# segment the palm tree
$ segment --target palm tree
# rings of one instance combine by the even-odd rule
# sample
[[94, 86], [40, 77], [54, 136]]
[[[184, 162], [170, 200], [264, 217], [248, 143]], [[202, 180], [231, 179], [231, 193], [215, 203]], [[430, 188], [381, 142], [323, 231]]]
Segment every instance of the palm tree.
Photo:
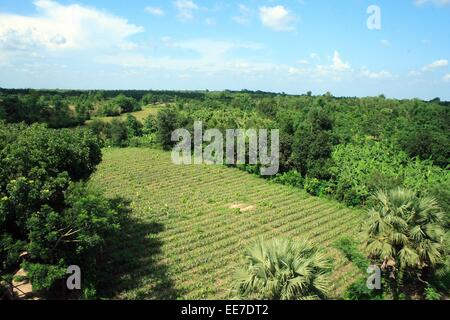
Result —
[[330, 263], [323, 251], [319, 250], [309, 242], [294, 242], [290, 240], [282, 239], [277, 239], [268, 242], [261, 240], [247, 250], [245, 254], [247, 265], [245, 269], [238, 270], [235, 281], [238, 293], [244, 297], [253, 299], [276, 300], [318, 299], [322, 299], [326, 297], [328, 286], [328, 274], [330, 270]]
[[440, 261], [445, 250], [444, 239], [444, 216], [435, 199], [427, 197], [418, 197], [416, 193], [406, 189], [399, 188], [389, 192], [379, 191], [374, 195], [375, 205], [369, 212], [367, 234], [367, 248], [371, 258], [376, 261], [384, 260], [383, 267], [389, 266], [391, 290], [395, 300], [398, 298], [398, 290], [405, 273], [417, 272], [419, 281], [426, 271], [431, 271]]

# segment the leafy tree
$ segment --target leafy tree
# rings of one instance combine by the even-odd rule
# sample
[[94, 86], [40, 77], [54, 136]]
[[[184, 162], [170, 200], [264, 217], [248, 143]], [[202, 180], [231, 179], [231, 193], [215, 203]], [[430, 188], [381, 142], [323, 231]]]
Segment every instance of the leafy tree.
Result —
[[429, 130], [420, 129], [411, 133], [401, 141], [403, 149], [407, 152], [410, 157], [418, 157], [423, 160], [431, 159], [435, 164], [444, 168], [450, 164], [450, 138], [448, 134], [441, 133], [433, 129]]
[[239, 294], [247, 298], [267, 299], [272, 300], [321, 299], [325, 298], [328, 290], [329, 284], [327, 275], [329, 271], [330, 265], [324, 253], [308, 242], [295, 242], [291, 240], [281, 239], [283, 240], [260, 241], [246, 251], [245, 255], [247, 266], [236, 273], [236, 286]]
[[173, 143], [171, 139], [172, 132], [178, 128], [179, 122], [179, 114], [177, 110], [173, 108], [165, 108], [160, 111], [157, 116], [156, 121], [156, 127], [157, 131], [156, 140], [165, 150], [169, 150], [172, 147]]
[[107, 134], [108, 140], [111, 146], [120, 147], [126, 147], [128, 143], [128, 128], [126, 122], [123, 121], [118, 119], [113, 119], [109, 125], [108, 126], [108, 132]]
[[399, 188], [388, 192], [380, 191], [375, 194], [375, 206], [369, 210], [367, 222], [367, 249], [371, 258], [377, 262], [384, 262], [383, 266], [390, 267], [388, 274], [390, 286], [394, 299], [398, 299], [402, 282], [406, 276], [412, 277], [424, 282], [423, 276], [427, 278], [441, 261], [445, 248], [444, 241], [444, 228], [443, 213], [434, 199], [427, 197], [418, 197], [415, 192]]
[[147, 106], [148, 105], [157, 103], [157, 97], [155, 95], [151, 94], [146, 94], [142, 97], [140, 105], [145, 106]]
[[0, 121], [5, 120], [6, 118], [6, 111], [5, 111], [3, 106], [1, 104], [0, 106]]
[[102, 197], [99, 193], [83, 184], [94, 171], [101, 158], [101, 152], [98, 140], [86, 129], [67, 129], [57, 130], [49, 129], [44, 125], [35, 124], [29, 127], [22, 125], [8, 125], [0, 128], [0, 276], [7, 275], [17, 268], [19, 263], [19, 254], [26, 251], [28, 255], [27, 261], [22, 265], [29, 273], [33, 286], [38, 289], [52, 290], [56, 288], [56, 282], [63, 278], [63, 270], [69, 265], [75, 264], [87, 271], [85, 279], [87, 283], [95, 283], [95, 265], [104, 244], [104, 240], [107, 234], [115, 231], [119, 226], [116, 212], [107, 200]]
[[126, 124], [128, 132], [128, 138], [142, 136], [142, 125], [133, 115], [129, 114], [128, 113], [126, 120]]
[[325, 179], [329, 178], [328, 166], [331, 155], [334, 142], [331, 131], [333, 126], [331, 120], [322, 109], [312, 109], [308, 115], [307, 121], [297, 129], [294, 138], [292, 149], [292, 160], [295, 168], [303, 175], [307, 175], [312, 178], [316, 178]]
[[115, 116], [119, 116], [122, 112], [122, 110], [118, 104], [116, 104], [112, 101], [107, 101], [103, 103], [102, 103], [98, 109], [97, 112], [98, 115], [108, 116], [112, 117]]
[[144, 121], [143, 127], [142, 130], [144, 134], [152, 134], [156, 132], [157, 131], [156, 122], [156, 117], [152, 115], [149, 115]]
[[113, 104], [120, 108], [122, 114], [123, 113], [127, 113], [141, 110], [141, 108], [134, 98], [125, 96], [126, 95], [121, 94], [112, 100]]

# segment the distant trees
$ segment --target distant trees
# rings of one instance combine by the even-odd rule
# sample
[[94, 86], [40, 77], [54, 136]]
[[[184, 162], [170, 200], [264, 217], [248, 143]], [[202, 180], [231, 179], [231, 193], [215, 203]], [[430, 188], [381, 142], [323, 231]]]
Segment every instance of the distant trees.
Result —
[[102, 146], [117, 147], [125, 147], [129, 146], [132, 139], [136, 137], [140, 137], [144, 134], [143, 130], [143, 126], [132, 114], [128, 114], [125, 120], [114, 118], [109, 122], [96, 119], [88, 124], [88, 126], [96, 136], [98, 136], [102, 142]]
[[121, 94], [113, 98], [102, 102], [98, 108], [97, 113], [98, 115], [109, 116], [117, 116], [123, 113], [128, 113], [141, 110], [141, 107], [134, 98], [130, 97]]
[[140, 102], [140, 103], [142, 106], [146, 106], [148, 105], [157, 103], [158, 101], [156, 96], [152, 94], [145, 94], [142, 98]]
[[444, 238], [445, 233], [444, 224], [444, 216], [436, 201], [432, 198], [426, 197], [418, 197], [416, 193], [409, 190], [398, 188], [388, 192], [380, 191], [375, 195], [375, 203], [373, 208], [369, 210], [367, 225], [367, 250], [371, 259], [379, 263], [383, 262], [382, 266], [386, 271], [386, 280], [389, 284], [394, 299], [398, 299], [402, 283], [407, 277], [423, 283], [428, 280], [438, 264], [443, 263], [445, 249]]
[[322, 299], [326, 298], [329, 287], [329, 283], [328, 274], [330, 270], [330, 262], [323, 252], [310, 243], [306, 242], [295, 242], [291, 240], [283, 239], [269, 241], [259, 241], [245, 252], [245, 257], [247, 265], [243, 269], [239, 269], [235, 276], [235, 284], [239, 295], [247, 299], [282, 300], [301, 300]]
[[112, 103], [118, 107], [121, 111], [121, 113], [127, 113], [141, 110], [141, 107], [134, 98], [125, 96], [126, 95], [120, 94], [118, 96], [113, 99], [112, 98]]
[[77, 115], [75, 110], [71, 110], [67, 102], [59, 95], [47, 96], [41, 95], [34, 91], [32, 94], [20, 96], [16, 95], [0, 95], [0, 109], [1, 117], [10, 123], [15, 123], [24, 122], [28, 124], [39, 122], [47, 123], [50, 127], [55, 128], [73, 127], [84, 122], [84, 118]]

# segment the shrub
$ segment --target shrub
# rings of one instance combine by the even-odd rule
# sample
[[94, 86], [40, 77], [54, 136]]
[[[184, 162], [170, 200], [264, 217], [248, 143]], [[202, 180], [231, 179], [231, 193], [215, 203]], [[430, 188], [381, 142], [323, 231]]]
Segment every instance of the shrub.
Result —
[[304, 180], [302, 176], [296, 171], [290, 171], [285, 173], [279, 174], [272, 179], [273, 182], [285, 185], [293, 186], [294, 187], [300, 188], [302, 189], [304, 184]]
[[321, 299], [326, 297], [328, 286], [328, 274], [330, 270], [330, 262], [322, 251], [308, 242], [295, 242], [290, 240], [283, 239], [279, 240], [265, 241], [261, 240], [247, 250], [245, 255], [247, 266], [243, 269], [238, 270], [235, 276], [235, 283], [238, 293], [247, 299], [254, 298], [259, 299], [282, 300], [307, 299]]

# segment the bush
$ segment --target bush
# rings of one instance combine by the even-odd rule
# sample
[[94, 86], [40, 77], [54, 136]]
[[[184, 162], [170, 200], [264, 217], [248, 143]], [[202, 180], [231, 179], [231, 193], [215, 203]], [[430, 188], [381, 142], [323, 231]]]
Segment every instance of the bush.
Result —
[[144, 135], [140, 137], [132, 137], [129, 141], [129, 147], [139, 147], [137, 148], [143, 147], [147, 147], [151, 148], [152, 147], [156, 147], [155, 138], [156, 137], [152, 134], [147, 134], [149, 135]]
[[118, 116], [120, 115], [122, 111], [119, 105], [116, 104], [112, 101], [107, 101], [103, 103], [102, 103], [98, 109], [97, 111], [97, 115], [111, 117]]
[[427, 288], [425, 290], [425, 299], [428, 300], [441, 300], [442, 295], [438, 293], [433, 287], [427, 286]]
[[285, 185], [287, 185], [303, 189], [304, 184], [304, 180], [302, 176], [296, 171], [291, 171], [281, 174], [279, 174], [272, 179], [273, 182]]
[[312, 195], [319, 196], [324, 196], [330, 193], [330, 186], [328, 182], [323, 180], [320, 180], [316, 178], [312, 178], [306, 177], [304, 181], [304, 190], [307, 192]]
[[[357, 244], [353, 239], [346, 237], [340, 239], [334, 243], [334, 247], [341, 251], [346, 258], [351, 262], [360, 270], [362, 274], [366, 274], [366, 269], [370, 266], [370, 262], [368, 258], [358, 249]], [[382, 290], [372, 290], [367, 287], [366, 281], [366, 277], [361, 277], [347, 288], [344, 294], [344, 298], [347, 300], [383, 300], [383, 294]]]
[[334, 245], [337, 249], [341, 251], [347, 259], [356, 265], [361, 272], [366, 273], [367, 268], [369, 267], [370, 263], [369, 259], [357, 248], [357, 243], [353, 240], [349, 238], [345, 237], [338, 240]]
[[363, 277], [358, 280], [349, 286], [344, 293], [344, 300], [364, 300], [366, 301], [371, 300], [384, 300], [384, 296], [382, 292], [378, 290], [372, 290], [367, 287], [366, 281], [367, 280]]
[[248, 299], [286, 300], [310, 299], [322, 299], [326, 298], [329, 285], [328, 275], [331, 269], [331, 265], [324, 252], [308, 242], [296, 242], [285, 239], [266, 241], [260, 240], [253, 246], [247, 249], [245, 256], [247, 265], [245, 268], [238, 270], [235, 276], [235, 284], [238, 294]]

